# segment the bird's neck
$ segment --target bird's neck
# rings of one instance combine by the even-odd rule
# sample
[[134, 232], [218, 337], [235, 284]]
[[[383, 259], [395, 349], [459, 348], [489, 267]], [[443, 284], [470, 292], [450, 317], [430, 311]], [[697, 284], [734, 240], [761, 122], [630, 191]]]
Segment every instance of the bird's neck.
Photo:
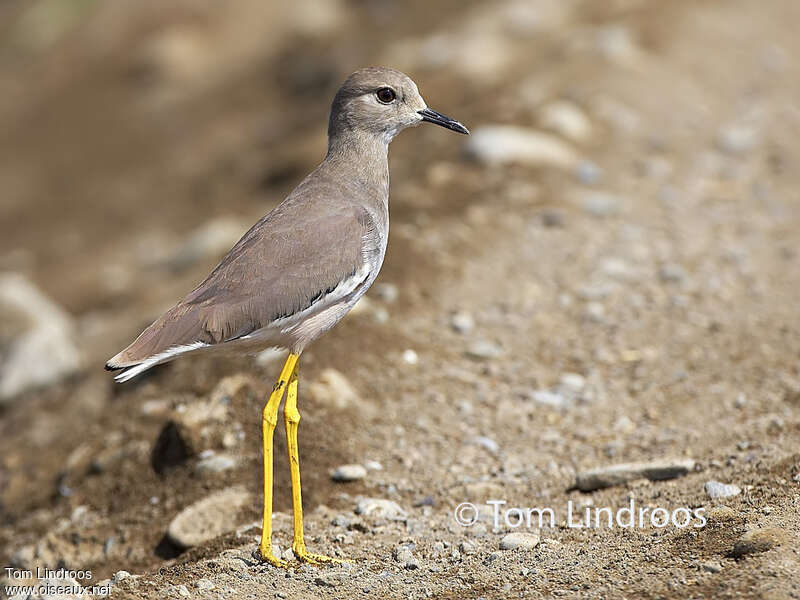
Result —
[[346, 131], [329, 138], [328, 152], [321, 166], [325, 170], [329, 170], [339, 176], [343, 176], [362, 185], [373, 189], [388, 199], [389, 181], [388, 156], [388, 143], [384, 138], [366, 133], [355, 131]]

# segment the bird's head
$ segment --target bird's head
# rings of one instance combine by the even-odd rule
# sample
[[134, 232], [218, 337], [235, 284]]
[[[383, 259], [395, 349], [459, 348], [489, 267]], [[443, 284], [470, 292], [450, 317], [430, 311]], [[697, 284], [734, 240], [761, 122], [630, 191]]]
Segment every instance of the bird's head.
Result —
[[332, 103], [328, 134], [332, 137], [348, 131], [356, 131], [380, 137], [388, 144], [399, 132], [408, 127], [415, 126], [424, 121], [433, 123], [463, 134], [469, 133], [466, 127], [457, 121], [428, 108], [415, 83], [405, 74], [394, 69], [383, 67], [372, 67], [359, 70], [350, 75], [338, 91]]

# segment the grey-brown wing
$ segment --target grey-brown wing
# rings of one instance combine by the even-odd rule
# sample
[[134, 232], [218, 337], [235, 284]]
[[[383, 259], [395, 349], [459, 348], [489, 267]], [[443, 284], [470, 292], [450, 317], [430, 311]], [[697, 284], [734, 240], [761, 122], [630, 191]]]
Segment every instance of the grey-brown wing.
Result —
[[150, 326], [129, 346], [109, 361], [108, 366], [113, 368], [129, 366], [179, 346], [194, 344], [218, 344], [244, 336], [265, 326], [276, 319], [301, 311], [363, 266], [365, 249], [369, 249], [376, 236], [373, 222], [365, 211], [346, 203], [334, 207], [321, 202], [287, 203], [279, 206], [250, 229], [203, 282]]

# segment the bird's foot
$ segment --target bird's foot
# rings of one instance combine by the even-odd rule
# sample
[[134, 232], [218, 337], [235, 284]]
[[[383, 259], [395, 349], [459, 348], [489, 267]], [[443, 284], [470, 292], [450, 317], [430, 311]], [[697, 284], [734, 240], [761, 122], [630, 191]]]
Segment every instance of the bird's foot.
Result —
[[259, 547], [252, 552], [254, 558], [259, 561], [265, 563], [269, 563], [274, 566], [280, 568], [288, 568], [289, 564], [288, 562], [275, 556], [271, 546], [265, 548]]
[[305, 545], [302, 546], [293, 544], [292, 549], [297, 559], [301, 562], [313, 565], [332, 564], [338, 564], [351, 563], [351, 560], [332, 557], [319, 554], [311, 553], [306, 550]]

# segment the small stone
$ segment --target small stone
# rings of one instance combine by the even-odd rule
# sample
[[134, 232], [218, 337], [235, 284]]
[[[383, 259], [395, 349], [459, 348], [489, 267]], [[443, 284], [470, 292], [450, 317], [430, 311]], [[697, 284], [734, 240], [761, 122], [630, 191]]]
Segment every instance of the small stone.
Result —
[[602, 179], [603, 171], [598, 165], [593, 162], [584, 160], [579, 162], [576, 166], [575, 171], [575, 176], [582, 185], [595, 185]]
[[739, 538], [734, 545], [732, 552], [733, 556], [738, 558], [749, 554], [765, 552], [787, 541], [788, 537], [787, 533], [783, 530], [778, 528], [766, 528], [752, 530], [746, 533]]
[[565, 226], [565, 217], [562, 212], [555, 210], [546, 210], [542, 212], [541, 216], [542, 226], [549, 228], [559, 228]]
[[237, 521], [242, 508], [251, 504], [252, 498], [248, 491], [241, 487], [233, 487], [215, 493], [189, 506], [179, 513], [170, 523], [167, 531], [167, 535], [171, 542], [182, 548], [189, 548], [201, 544], [222, 534], [236, 529], [241, 523]]
[[520, 549], [529, 550], [534, 548], [540, 544], [540, 536], [532, 533], [524, 532], [514, 532], [506, 535], [501, 539], [499, 546], [501, 550], [507, 550]]
[[569, 168], [577, 162], [577, 154], [570, 146], [555, 136], [530, 129], [513, 126], [491, 125], [476, 128], [467, 141], [466, 150], [469, 155], [488, 165], [498, 165], [514, 163], [532, 166], [551, 166]]
[[413, 558], [412, 547], [408, 545], [401, 545], [394, 548], [392, 553], [395, 561], [400, 562], [405, 562]]
[[414, 365], [418, 364], [419, 360], [418, 354], [412, 349], [406, 349], [402, 354], [402, 358], [403, 362], [410, 365]]
[[355, 509], [356, 514], [373, 517], [390, 519], [391, 520], [401, 519], [407, 517], [407, 513], [398, 504], [393, 501], [379, 498], [363, 498], [359, 500]]
[[206, 578], [200, 578], [195, 584], [198, 589], [202, 591], [206, 591], [215, 589], [215, 585], [210, 579]]
[[461, 334], [466, 334], [471, 332], [474, 328], [475, 324], [474, 319], [470, 313], [464, 311], [460, 311], [453, 314], [450, 320], [450, 324], [453, 330]]
[[479, 360], [486, 360], [500, 357], [504, 355], [504, 350], [497, 344], [488, 340], [477, 340], [469, 346], [466, 351], [466, 355], [471, 358]]
[[685, 281], [687, 277], [686, 270], [681, 265], [673, 263], [663, 265], [659, 271], [659, 277], [662, 282], [671, 283], [681, 283]]
[[582, 491], [587, 492], [624, 483], [632, 480], [645, 478], [651, 480], [663, 480], [675, 478], [685, 475], [694, 469], [695, 461], [691, 459], [670, 460], [654, 461], [646, 463], [627, 463], [598, 468], [578, 473], [576, 480], [575, 487]]
[[498, 443], [494, 440], [485, 436], [478, 436], [471, 441], [471, 442], [484, 448], [492, 454], [497, 454], [500, 449]]
[[383, 470], [383, 466], [380, 462], [372, 460], [371, 460], [364, 462], [364, 466], [368, 469], [367, 470], [375, 471], [379, 471]]
[[541, 109], [540, 122], [543, 127], [575, 142], [584, 142], [591, 136], [592, 130], [591, 122], [581, 108], [569, 101], [560, 100], [547, 104]]
[[111, 582], [115, 585], [128, 578], [131, 577], [131, 573], [127, 571], [123, 570], [119, 570], [112, 575]]
[[742, 490], [738, 486], [731, 484], [727, 484], [712, 480], [705, 483], [704, 488], [707, 495], [714, 500], [727, 498], [736, 496], [740, 494]]
[[338, 581], [330, 577], [317, 576], [314, 580], [315, 585], [322, 587], [327, 587], [334, 588], [338, 585]]
[[345, 464], [347, 465], [342, 465], [336, 468], [331, 475], [332, 480], [338, 482], [350, 482], [360, 480], [365, 478], [367, 474], [367, 469], [363, 466], [359, 464]]
[[496, 551], [491, 553], [485, 558], [484, 564], [488, 565], [495, 562], [502, 558], [502, 551]]
[[187, 598], [191, 596], [191, 594], [186, 586], [181, 584], [182, 585], [172, 585], [165, 588], [160, 591], [159, 597], [178, 598]]
[[717, 573], [721, 572], [723, 568], [720, 562], [716, 561], [708, 561], [700, 563], [700, 568], [706, 571], [713, 573]]
[[350, 526], [351, 521], [347, 516], [343, 514], [339, 514], [332, 519], [331, 524], [338, 527], [346, 528]]
[[563, 391], [565, 394], [578, 395], [583, 391], [586, 385], [586, 380], [582, 375], [575, 373], [563, 373], [559, 380], [559, 389]]
[[206, 475], [219, 473], [236, 468], [238, 463], [236, 458], [225, 454], [214, 454], [199, 461], [195, 466], [194, 470], [199, 475]]
[[620, 196], [606, 192], [596, 191], [585, 191], [579, 195], [578, 200], [581, 207], [587, 214], [596, 217], [608, 217], [616, 215], [620, 212], [625, 202]]
[[344, 375], [338, 371], [329, 368], [323, 370], [320, 374], [318, 380], [311, 383], [308, 387], [308, 393], [312, 399], [321, 404], [339, 409], [344, 409], [350, 406], [358, 405], [360, 401], [359, 395]]
[[760, 136], [758, 130], [754, 127], [747, 125], [736, 124], [727, 127], [721, 130], [717, 138], [717, 147], [724, 152], [734, 155], [739, 155], [744, 154], [753, 149], [760, 142]]
[[601, 323], [605, 321], [605, 309], [604, 305], [598, 302], [588, 302], [585, 307], [584, 316], [587, 320], [596, 323]]
[[562, 409], [568, 407], [570, 403], [568, 399], [562, 394], [546, 390], [534, 390], [529, 396], [532, 400], [538, 404], [546, 407]]
[[[0, 275], [0, 348], [4, 349], [0, 366], [0, 404], [27, 390], [52, 384], [76, 372], [81, 364], [81, 355], [77, 342], [74, 321], [67, 312], [44, 295], [36, 286], [23, 276], [18, 274]], [[41, 364], [46, 359], [46, 366]]]
[[470, 555], [474, 554], [477, 550], [477, 546], [469, 541], [464, 541], [459, 544], [458, 548], [461, 554], [466, 555]]
[[372, 294], [377, 298], [388, 303], [394, 303], [399, 296], [399, 291], [397, 285], [390, 283], [376, 283], [372, 289]]

